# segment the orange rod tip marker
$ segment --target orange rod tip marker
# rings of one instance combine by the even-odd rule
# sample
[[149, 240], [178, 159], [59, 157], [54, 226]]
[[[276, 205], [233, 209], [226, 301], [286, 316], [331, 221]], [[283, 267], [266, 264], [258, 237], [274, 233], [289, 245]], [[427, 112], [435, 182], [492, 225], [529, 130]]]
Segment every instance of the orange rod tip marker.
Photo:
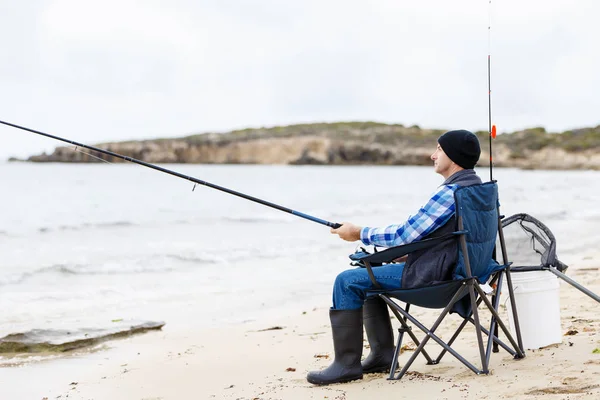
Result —
[[492, 128], [491, 132], [491, 136], [494, 140], [496, 138], [497, 132], [496, 125], [493, 125]]

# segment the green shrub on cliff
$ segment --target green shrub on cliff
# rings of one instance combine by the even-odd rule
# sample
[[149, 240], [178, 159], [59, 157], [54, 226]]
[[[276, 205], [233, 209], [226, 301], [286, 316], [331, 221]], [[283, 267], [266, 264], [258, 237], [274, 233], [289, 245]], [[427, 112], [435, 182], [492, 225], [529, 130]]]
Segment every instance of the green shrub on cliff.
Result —
[[573, 152], [586, 150], [600, 148], [600, 126], [593, 128], [585, 128], [566, 131], [562, 133], [549, 133], [542, 127], [537, 127], [511, 133], [506, 133], [498, 136], [498, 141], [507, 145], [511, 151], [517, 154], [522, 154], [523, 150], [528, 150], [537, 151], [549, 146], [563, 149], [568, 152]]
[[[224, 133], [208, 133], [189, 136], [183, 139], [193, 144], [211, 142], [222, 144], [233, 142], [260, 139], [311, 136], [327, 137], [332, 139], [347, 140], [363, 140], [367, 143], [377, 143], [383, 145], [401, 144], [407, 146], [418, 146], [434, 144], [436, 139], [446, 130], [442, 129], [424, 129], [416, 125], [407, 127], [401, 124], [388, 124], [371, 121], [342, 122], [299, 124], [294, 125], [243, 129]], [[569, 152], [574, 152], [589, 149], [600, 148], [600, 126], [593, 128], [586, 128], [571, 130], [561, 133], [549, 133], [542, 127], [536, 127], [510, 133], [499, 134], [496, 140], [498, 144], [503, 143], [514, 153], [510, 158], [518, 158], [523, 156], [525, 151], [536, 151], [550, 146], [563, 149]], [[489, 135], [487, 131], [475, 131], [482, 144], [486, 149]]]

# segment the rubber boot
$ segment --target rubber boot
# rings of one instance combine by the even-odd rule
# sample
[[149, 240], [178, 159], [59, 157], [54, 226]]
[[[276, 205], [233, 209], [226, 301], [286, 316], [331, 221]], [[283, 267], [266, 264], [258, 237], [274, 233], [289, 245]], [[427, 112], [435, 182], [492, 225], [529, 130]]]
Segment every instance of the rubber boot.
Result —
[[308, 382], [319, 385], [323, 385], [346, 382], [363, 378], [363, 374], [361, 364], [361, 358], [363, 346], [363, 313], [362, 309], [350, 310], [338, 310], [330, 309], [330, 319], [331, 323], [334, 348], [334, 361], [330, 366], [321, 371], [313, 371], [308, 373], [307, 378]]
[[363, 373], [387, 372], [390, 368], [394, 353], [394, 338], [388, 308], [385, 302], [381, 299], [377, 297], [366, 299], [363, 309], [363, 314], [364, 324], [370, 346], [370, 353], [366, 359], [362, 362]]

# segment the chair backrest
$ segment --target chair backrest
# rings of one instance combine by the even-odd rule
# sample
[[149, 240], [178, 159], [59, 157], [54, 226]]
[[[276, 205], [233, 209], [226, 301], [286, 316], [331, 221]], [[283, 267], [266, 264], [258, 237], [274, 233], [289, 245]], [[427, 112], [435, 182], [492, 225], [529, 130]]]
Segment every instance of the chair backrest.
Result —
[[484, 283], [499, 266], [492, 258], [498, 230], [498, 191], [496, 182], [489, 182], [481, 184], [458, 188], [455, 193], [456, 215], [459, 230], [465, 230], [469, 232], [464, 237], [466, 244], [470, 269], [470, 275], [467, 270], [463, 253], [460, 243], [458, 245], [458, 259], [454, 273], [454, 279], [462, 279], [473, 276], [478, 278], [480, 282]]

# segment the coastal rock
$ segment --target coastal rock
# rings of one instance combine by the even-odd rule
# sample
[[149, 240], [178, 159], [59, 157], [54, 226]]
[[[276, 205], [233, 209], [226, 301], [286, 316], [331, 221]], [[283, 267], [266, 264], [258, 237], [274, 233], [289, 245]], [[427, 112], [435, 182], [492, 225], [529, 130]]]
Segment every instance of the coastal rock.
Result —
[[[105, 143], [94, 146], [119, 154], [152, 163], [258, 164], [327, 165], [431, 165], [430, 156], [436, 145], [437, 139], [445, 130], [422, 129], [417, 126], [408, 127], [370, 122], [344, 122], [324, 124], [306, 124], [283, 127], [248, 129], [219, 134], [207, 133], [181, 138]], [[493, 145], [494, 166], [528, 169], [600, 169], [600, 127], [569, 131], [559, 134], [547, 133], [542, 127], [498, 136]], [[126, 162], [121, 159], [90, 150], [64, 146], [56, 148], [53, 153], [31, 156], [27, 161], [38, 162]], [[488, 132], [476, 132], [483, 146], [479, 166], [489, 166]]]
[[34, 329], [26, 332], [10, 334], [0, 338], [0, 354], [37, 353], [41, 353], [64, 352], [96, 345], [103, 342], [142, 333], [153, 330], [160, 330], [165, 324], [164, 322], [144, 321], [122, 321], [118, 320], [111, 326], [100, 328], [82, 328], [71, 331], [61, 330]]

